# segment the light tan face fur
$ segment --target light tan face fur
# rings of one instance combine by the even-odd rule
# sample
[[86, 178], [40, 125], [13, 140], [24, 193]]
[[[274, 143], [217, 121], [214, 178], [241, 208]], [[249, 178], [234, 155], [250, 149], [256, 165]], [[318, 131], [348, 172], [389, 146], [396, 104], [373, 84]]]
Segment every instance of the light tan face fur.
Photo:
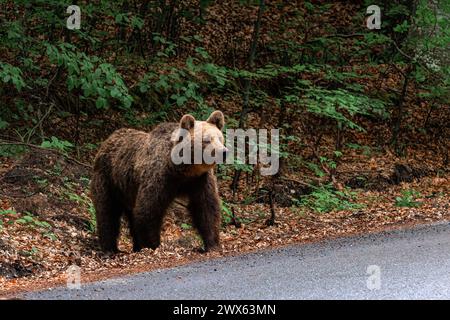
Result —
[[[212, 148], [213, 152], [217, 152], [222, 153], [226, 150], [224, 143], [224, 138], [222, 132], [214, 125], [204, 121], [196, 121], [193, 134], [194, 142], [196, 138], [197, 139], [201, 139], [202, 145], [202, 150], [205, 150], [205, 148]], [[190, 171], [190, 175], [200, 175], [214, 168], [215, 164], [193, 164]]]
[[[224, 125], [224, 121], [223, 114], [219, 111], [214, 111], [207, 121], [197, 121], [191, 116], [184, 116], [180, 122], [180, 127], [189, 130], [191, 134], [191, 138], [193, 142], [193, 148], [196, 148], [195, 140], [198, 147], [201, 142], [202, 153], [206, 148], [214, 153], [224, 153], [227, 149], [224, 144], [224, 138], [221, 130]], [[215, 164], [209, 164], [203, 163], [201, 164], [192, 164], [188, 173], [188, 175], [197, 176], [205, 173], [214, 168]]]
[[213, 149], [217, 152], [223, 152], [226, 148], [224, 144], [224, 138], [221, 130], [220, 130], [214, 125], [207, 122], [201, 121], [196, 121], [194, 132], [194, 139], [200, 135], [202, 143], [204, 148], [208, 146]]

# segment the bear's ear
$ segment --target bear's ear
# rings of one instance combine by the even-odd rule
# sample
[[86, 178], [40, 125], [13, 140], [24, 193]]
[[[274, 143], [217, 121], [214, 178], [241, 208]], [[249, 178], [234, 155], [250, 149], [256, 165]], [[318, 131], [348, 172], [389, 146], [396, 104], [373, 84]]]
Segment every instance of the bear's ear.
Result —
[[188, 114], [187, 114], [183, 116], [180, 121], [180, 127], [186, 130], [190, 130], [194, 128], [195, 124], [195, 119], [192, 115]]
[[224, 116], [222, 112], [220, 111], [214, 111], [207, 120], [208, 123], [213, 124], [221, 131], [224, 126]]

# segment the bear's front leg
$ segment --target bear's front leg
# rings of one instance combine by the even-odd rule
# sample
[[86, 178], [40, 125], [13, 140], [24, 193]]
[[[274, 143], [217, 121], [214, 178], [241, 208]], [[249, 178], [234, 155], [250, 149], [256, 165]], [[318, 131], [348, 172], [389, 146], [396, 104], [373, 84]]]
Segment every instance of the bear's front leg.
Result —
[[216, 180], [212, 173], [208, 173], [205, 178], [200, 181], [189, 193], [189, 202], [188, 209], [193, 219], [193, 222], [203, 240], [206, 251], [214, 250], [219, 248], [219, 236], [221, 217], [221, 204], [218, 195]]
[[163, 219], [166, 211], [171, 201], [166, 190], [161, 186], [159, 186], [154, 188], [148, 187], [141, 189], [138, 194], [130, 223], [131, 234], [133, 238], [133, 251], [137, 252], [144, 248], [156, 249], [160, 244], [160, 236]]
[[159, 247], [160, 243], [160, 235], [163, 217], [160, 213], [152, 212], [152, 217], [145, 216], [139, 215], [133, 218], [133, 221], [131, 227], [131, 232], [133, 239], [133, 251], [137, 252], [144, 248], [150, 248], [154, 250]]

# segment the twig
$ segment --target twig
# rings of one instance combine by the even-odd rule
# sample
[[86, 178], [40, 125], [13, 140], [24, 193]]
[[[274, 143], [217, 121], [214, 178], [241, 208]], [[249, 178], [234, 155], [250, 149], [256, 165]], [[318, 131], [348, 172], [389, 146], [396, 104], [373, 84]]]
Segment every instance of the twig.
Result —
[[280, 178], [281, 180], [294, 182], [298, 184], [302, 185], [306, 187], [314, 187], [313, 185], [303, 182], [293, 178], [281, 177]]
[[46, 96], [48, 99], [50, 87], [51, 86], [53, 82], [59, 74], [61, 68], [59, 67], [58, 66], [57, 70], [54, 75], [49, 81], [46, 89]]
[[[36, 124], [29, 132], [28, 137], [26, 141], [29, 143], [32, 136], [38, 127], [40, 130], [41, 134], [41, 138], [43, 138], [43, 132], [42, 125], [45, 120], [50, 114], [54, 106], [54, 105], [52, 102], [49, 107], [43, 116], [41, 117], [40, 118]], [[39, 113], [39, 115], [41, 114], [40, 109], [38, 109]]]

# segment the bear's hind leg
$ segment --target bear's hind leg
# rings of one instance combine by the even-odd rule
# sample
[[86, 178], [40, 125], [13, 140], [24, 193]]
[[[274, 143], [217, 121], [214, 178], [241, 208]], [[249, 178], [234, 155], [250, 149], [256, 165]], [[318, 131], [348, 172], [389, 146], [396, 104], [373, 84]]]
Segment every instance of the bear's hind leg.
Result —
[[99, 241], [102, 251], [109, 253], [118, 253], [117, 241], [120, 233], [120, 226], [122, 210], [121, 205], [116, 200], [111, 188], [105, 179], [95, 174], [91, 181], [92, 198], [96, 213], [96, 218], [97, 232], [99, 239]]

